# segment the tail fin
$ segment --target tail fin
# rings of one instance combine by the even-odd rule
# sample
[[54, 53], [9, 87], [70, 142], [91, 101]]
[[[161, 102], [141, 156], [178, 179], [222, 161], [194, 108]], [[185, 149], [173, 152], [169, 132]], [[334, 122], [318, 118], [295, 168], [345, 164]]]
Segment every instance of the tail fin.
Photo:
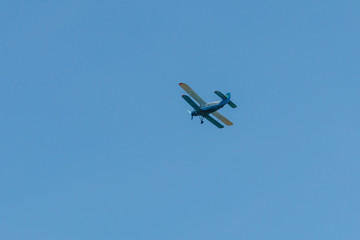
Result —
[[235, 104], [230, 100], [231, 96], [230, 92], [225, 95], [230, 101], [228, 103], [229, 106], [233, 108], [236, 108], [237, 107], [236, 104]]
[[219, 91], [215, 91], [215, 95], [216, 93], [220, 98], [224, 99], [222, 100], [228, 99], [230, 100], [228, 103], [230, 106], [230, 107], [235, 108], [237, 107], [236, 104], [233, 103], [230, 99], [231, 98], [231, 94], [229, 93], [228, 93], [225, 95], [224, 95]]

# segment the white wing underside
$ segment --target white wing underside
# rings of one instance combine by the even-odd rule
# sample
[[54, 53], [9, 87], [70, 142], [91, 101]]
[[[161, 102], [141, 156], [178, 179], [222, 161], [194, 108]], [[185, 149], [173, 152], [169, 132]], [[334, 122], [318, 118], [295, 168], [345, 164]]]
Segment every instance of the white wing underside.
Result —
[[218, 112], [216, 111], [211, 114], [213, 115], [222, 122], [226, 125], [229, 126], [233, 125], [233, 123], [221, 114]]
[[197, 93], [186, 84], [184, 83], [179, 83], [180, 87], [184, 89], [193, 99], [201, 105], [205, 105], [206, 103]]

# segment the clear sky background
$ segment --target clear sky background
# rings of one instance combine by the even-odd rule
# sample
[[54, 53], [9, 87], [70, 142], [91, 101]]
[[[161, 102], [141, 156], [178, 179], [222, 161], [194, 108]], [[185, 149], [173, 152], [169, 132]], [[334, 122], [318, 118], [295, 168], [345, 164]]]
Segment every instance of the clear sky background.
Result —
[[[260, 0], [250, 1], [85, 1], [75, 0], [53, 1], [30, 1], [2, 0], [0, 4], [0, 200], [0, 239], [16, 240], [141, 239], [168, 240], [223, 239], [278, 240], [329, 239], [360, 240], [360, 67], [360, 5], [359, 1]], [[191, 121], [187, 110], [192, 109], [180, 96], [185, 93], [178, 85], [179, 81], [187, 83], [207, 101], [219, 100], [213, 91], [231, 92], [238, 109], [226, 107], [220, 112], [234, 122], [234, 126], [218, 129], [208, 122], [200, 126], [199, 118]]]

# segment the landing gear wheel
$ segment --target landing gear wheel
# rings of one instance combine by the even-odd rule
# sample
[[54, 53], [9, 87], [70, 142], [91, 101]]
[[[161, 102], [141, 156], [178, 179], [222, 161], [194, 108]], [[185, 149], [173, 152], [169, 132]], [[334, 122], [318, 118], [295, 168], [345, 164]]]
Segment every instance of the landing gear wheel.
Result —
[[199, 118], [202, 125], [204, 123], [203, 118], [204, 120], [204, 116], [199, 116]]

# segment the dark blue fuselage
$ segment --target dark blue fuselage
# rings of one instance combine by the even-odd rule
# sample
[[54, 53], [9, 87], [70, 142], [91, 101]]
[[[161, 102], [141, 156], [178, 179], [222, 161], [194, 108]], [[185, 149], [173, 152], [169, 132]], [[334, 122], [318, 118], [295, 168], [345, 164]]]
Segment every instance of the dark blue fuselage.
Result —
[[200, 110], [193, 110], [191, 113], [192, 116], [206, 116], [213, 112], [217, 111], [217, 110], [222, 108], [231, 100], [228, 98], [221, 101], [214, 102], [210, 103], [200, 106]]

